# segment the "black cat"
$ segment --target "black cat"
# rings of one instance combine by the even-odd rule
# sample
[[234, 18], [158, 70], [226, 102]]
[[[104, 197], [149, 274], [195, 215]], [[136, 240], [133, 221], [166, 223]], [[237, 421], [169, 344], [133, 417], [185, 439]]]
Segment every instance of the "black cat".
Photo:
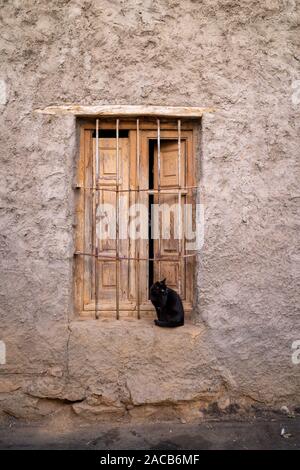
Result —
[[154, 283], [150, 289], [150, 299], [154, 306], [155, 307], [158, 319], [153, 321], [157, 326], [166, 327], [176, 327], [184, 325], [184, 311], [181, 299], [177, 292], [167, 287], [166, 283], [166, 279]]

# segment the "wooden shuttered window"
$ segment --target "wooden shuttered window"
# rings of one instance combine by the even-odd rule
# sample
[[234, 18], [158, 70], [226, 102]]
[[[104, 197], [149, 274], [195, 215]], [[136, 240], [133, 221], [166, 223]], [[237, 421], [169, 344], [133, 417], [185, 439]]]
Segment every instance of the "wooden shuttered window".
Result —
[[[138, 318], [154, 316], [154, 309], [149, 299], [149, 287], [155, 280], [166, 278], [169, 286], [180, 293], [187, 313], [192, 309], [195, 256], [186, 250], [186, 239], [176, 239], [174, 231], [174, 214], [170, 211], [170, 238], [166, 239], [161, 236], [156, 240], [125, 237], [120, 237], [120, 226], [131, 218], [130, 209], [134, 204], [142, 204], [151, 219], [151, 204], [172, 206], [179, 203], [182, 208], [179, 224], [184, 225], [184, 204], [195, 205], [196, 178], [197, 170], [195, 160], [195, 123], [190, 120], [180, 120], [147, 118], [129, 119], [101, 119], [94, 121], [85, 120], [80, 123], [80, 149], [76, 195], [77, 202], [75, 288], [76, 304], [79, 315], [83, 318], [132, 316]], [[98, 234], [99, 225], [105, 218], [103, 212], [106, 206], [114, 207], [116, 215], [114, 236], [103, 239]], [[160, 234], [159, 221], [157, 229]]]

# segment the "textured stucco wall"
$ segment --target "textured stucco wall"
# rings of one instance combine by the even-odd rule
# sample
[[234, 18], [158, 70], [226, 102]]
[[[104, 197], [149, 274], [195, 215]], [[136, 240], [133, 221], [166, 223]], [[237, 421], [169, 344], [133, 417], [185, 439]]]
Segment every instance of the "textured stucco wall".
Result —
[[[299, 218], [299, 115], [300, 105], [299, 4], [293, 0], [240, 1], [206, 0], [50, 1], [12, 0], [1, 2], [1, 66], [0, 73], [1, 143], [1, 234], [0, 339], [6, 343], [6, 364], [0, 365], [0, 409], [15, 416], [36, 417], [73, 407], [77, 414], [91, 415], [114, 411], [121, 416], [141, 406], [166, 405], [190, 403], [189, 412], [216, 400], [222, 409], [233, 403], [278, 407], [299, 405], [300, 366], [292, 363], [292, 342], [300, 339], [299, 316]], [[201, 196], [205, 206], [205, 242], [199, 261], [198, 284], [199, 325], [165, 334], [143, 323], [137, 328], [130, 323], [120, 330], [120, 325], [73, 321], [72, 302], [74, 196], [71, 188], [77, 159], [76, 125], [73, 117], [58, 118], [34, 114], [33, 109], [64, 103], [97, 104], [140, 104], [214, 106], [219, 111], [205, 117], [202, 124], [201, 177]], [[167, 387], [159, 381], [152, 388], [148, 385], [167, 371]], [[167, 357], [172, 364], [171, 350], [177, 359], [169, 371]], [[135, 347], [143, 353], [142, 370]]]

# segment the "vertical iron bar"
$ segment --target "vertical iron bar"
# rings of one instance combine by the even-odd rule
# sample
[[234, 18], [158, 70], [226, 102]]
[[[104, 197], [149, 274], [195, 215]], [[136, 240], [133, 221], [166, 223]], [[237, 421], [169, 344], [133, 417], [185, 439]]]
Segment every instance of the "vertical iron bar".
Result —
[[[128, 230], [129, 226], [131, 201], [132, 192], [131, 181], [131, 167], [132, 169], [131, 160], [131, 153], [129, 149], [128, 158], [128, 187], [122, 188], [121, 186], [122, 195], [126, 194], [127, 189], [128, 197], [126, 203], [127, 205], [125, 211], [126, 211], [127, 219], [124, 223], [124, 226], [126, 222], [126, 230], [128, 241], [126, 248], [127, 252], [127, 256], [130, 258], [132, 253], [132, 244], [133, 246], [132, 240], [130, 234], [128, 236]], [[132, 265], [134, 261], [128, 258], [126, 269], [127, 267], [127, 281], [126, 286], [128, 298], [130, 298], [131, 288], [132, 286], [131, 281], [132, 277], [131, 275]], [[131, 142], [130, 132], [129, 130], [128, 135], [128, 142]], [[135, 195], [135, 191], [133, 194]], [[124, 215], [125, 218], [125, 212]], [[129, 147], [130, 149], [130, 144]]]
[[[161, 120], [157, 119], [157, 152], [158, 180], [158, 211], [157, 209], [158, 217], [158, 232], [159, 236], [158, 243], [158, 256], [160, 259], [161, 253], [161, 237], [160, 216], [160, 192], [161, 174], [160, 143], [160, 121]], [[161, 274], [161, 264], [159, 259], [158, 261], [158, 280], [160, 280]]]
[[97, 224], [97, 200], [99, 200], [99, 194], [97, 190], [97, 187], [99, 172], [99, 119], [96, 119], [96, 139], [95, 146], [96, 144], [95, 152], [94, 179], [93, 183], [94, 191], [93, 189], [94, 197], [94, 232], [95, 254], [94, 278], [95, 296], [95, 318], [97, 319], [99, 318], [98, 311], [98, 247]]
[[116, 119], [116, 318], [119, 319], [119, 305], [120, 271], [119, 243], [119, 182], [120, 184], [119, 177], [119, 119]]
[[178, 277], [178, 290], [180, 295], [181, 293], [181, 276], [182, 262], [181, 258], [182, 254], [182, 219], [181, 196], [181, 188], [182, 184], [181, 179], [181, 121], [179, 118], [178, 123], [178, 232], [179, 236], [178, 241], [179, 266]]
[[[140, 206], [140, 138], [139, 119], [137, 119], [136, 124], [136, 163], [137, 169], [136, 173], [137, 181], [137, 199], [138, 209]], [[137, 260], [136, 271], [137, 281], [136, 285], [137, 293], [137, 314], [139, 320], [140, 318], [140, 282], [139, 284], [140, 276], [140, 242], [141, 244], [140, 237], [137, 241], [136, 239], [137, 247]]]

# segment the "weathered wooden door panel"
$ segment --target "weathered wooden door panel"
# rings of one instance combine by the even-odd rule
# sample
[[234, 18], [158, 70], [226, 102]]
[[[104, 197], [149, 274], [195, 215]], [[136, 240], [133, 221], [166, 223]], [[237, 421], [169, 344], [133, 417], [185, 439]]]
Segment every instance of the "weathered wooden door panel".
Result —
[[[97, 298], [97, 311], [116, 311], [116, 265], [115, 260], [104, 260], [100, 258], [116, 258], [116, 224], [111, 224], [111, 220], [115, 220], [117, 196], [116, 191], [117, 177], [116, 168], [116, 138], [99, 138], [99, 174], [95, 185], [102, 190], [93, 191], [93, 210], [86, 210], [86, 240], [88, 247], [95, 244], [93, 239], [97, 236], [98, 255], [99, 259], [89, 261], [86, 266], [85, 277], [87, 286], [91, 286], [85, 293], [85, 309], [95, 310], [95, 298]], [[119, 296], [121, 309], [132, 309], [135, 301], [132, 297], [132, 285], [134, 285], [134, 268], [128, 260], [123, 260], [120, 264], [120, 277]], [[129, 189], [129, 173], [130, 161], [129, 138], [119, 138], [119, 187], [121, 191]], [[122, 210], [121, 214], [124, 219], [128, 218], [129, 202], [129, 191], [119, 192], [119, 205]], [[128, 238], [119, 240], [119, 256], [130, 257], [130, 242]], [[96, 148], [96, 139], [93, 137], [92, 148], [92, 153], [89, 157], [87, 163], [95, 162]], [[87, 173], [86, 186], [91, 186], [91, 173], [88, 169]], [[91, 194], [89, 194], [86, 206], [91, 206]], [[96, 231], [92, 229], [96, 222]]]
[[[174, 233], [176, 219], [174, 212], [170, 211], [170, 238], [166, 239], [161, 238], [160, 245], [161, 256], [172, 258], [172, 261], [154, 262], [154, 280], [166, 278], [170, 287], [179, 290], [184, 301], [184, 307], [188, 312], [192, 307], [195, 258], [183, 258], [173, 262], [179, 255], [179, 242]], [[161, 190], [170, 190], [175, 187], [174, 194], [160, 194], [160, 203], [170, 207], [178, 203], [179, 176], [178, 167], [178, 134], [176, 130], [162, 130], [160, 134], [161, 139], [160, 146], [160, 184]], [[194, 186], [196, 173], [194, 161], [193, 136], [192, 131], [181, 131], [181, 167], [180, 176], [182, 188]], [[157, 140], [157, 131], [143, 131], [141, 141], [141, 187], [149, 187], [149, 142]], [[143, 289], [142, 294], [143, 301], [141, 307], [142, 311], [152, 309], [149, 300], [149, 288], [148, 283], [149, 263], [142, 263], [143, 276], [140, 281]], [[192, 191], [183, 190], [181, 197], [181, 208], [186, 203], [195, 205], [195, 198]], [[155, 142], [154, 151], [154, 189], [158, 190], [158, 170], [157, 143]], [[141, 242], [141, 256], [149, 257], [149, 242]], [[154, 257], [159, 255], [159, 241], [154, 239]], [[147, 205], [148, 195], [142, 193], [141, 198]], [[154, 204], [158, 204], [158, 195], [154, 194]], [[182, 239], [182, 254], [186, 244]], [[184, 211], [182, 211], [182, 224], [184, 224]]]
[[178, 259], [184, 251], [184, 240], [180, 242], [179, 240], [183, 232], [183, 210], [185, 199], [182, 195], [180, 199], [181, 209], [178, 208], [179, 203], [178, 192], [180, 187], [185, 187], [186, 175], [185, 176], [186, 144], [185, 140], [181, 142], [181, 170], [179, 173], [178, 148], [178, 142], [174, 140], [162, 140], [160, 146], [160, 179], [158, 173], [158, 154], [157, 145], [155, 146], [154, 157], [154, 188], [158, 190], [159, 184], [162, 191], [171, 188], [175, 193], [155, 195], [154, 202], [161, 209], [159, 221], [160, 231], [160, 242], [155, 239], [154, 246], [154, 252], [155, 256], [170, 257], [177, 258], [179, 261], [163, 261], [154, 264], [154, 281], [166, 278], [169, 286], [179, 292], [183, 299], [185, 299], [185, 282], [186, 276], [184, 263]]

